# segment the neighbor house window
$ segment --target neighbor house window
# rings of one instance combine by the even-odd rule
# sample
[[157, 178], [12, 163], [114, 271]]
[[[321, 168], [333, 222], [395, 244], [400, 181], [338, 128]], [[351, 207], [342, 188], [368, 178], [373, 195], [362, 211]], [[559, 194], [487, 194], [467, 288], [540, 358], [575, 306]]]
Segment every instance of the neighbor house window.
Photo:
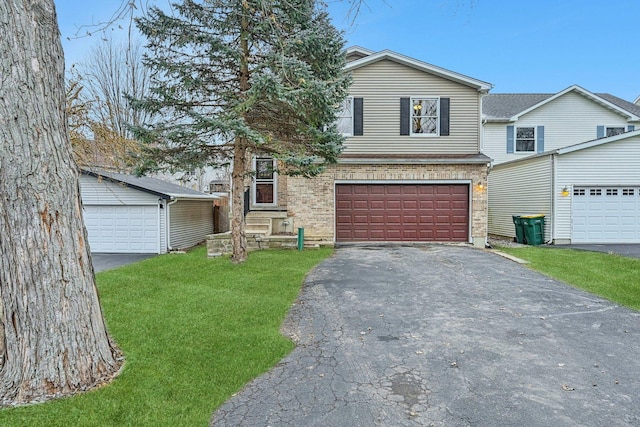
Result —
[[535, 127], [517, 127], [516, 129], [515, 152], [535, 152]]
[[439, 129], [439, 102], [438, 98], [411, 98], [411, 135], [438, 135]]
[[276, 205], [276, 179], [277, 175], [275, 171], [275, 163], [273, 158], [259, 158], [254, 159], [255, 175], [253, 185], [253, 201], [254, 205]]
[[352, 136], [353, 134], [354, 119], [353, 98], [348, 96], [343, 103], [340, 111], [337, 116], [337, 120], [336, 124], [338, 132], [345, 136]]
[[615, 136], [620, 134], [625, 133], [625, 127], [606, 127], [605, 133], [606, 137], [608, 137]]

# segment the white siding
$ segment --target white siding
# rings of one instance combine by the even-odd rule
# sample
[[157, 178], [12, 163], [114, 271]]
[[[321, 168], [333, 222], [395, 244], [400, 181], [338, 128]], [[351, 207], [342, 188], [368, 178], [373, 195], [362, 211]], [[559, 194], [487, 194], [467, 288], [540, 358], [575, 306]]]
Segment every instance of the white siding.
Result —
[[[363, 121], [364, 135], [346, 138], [344, 154], [441, 154], [445, 153], [460, 154], [479, 152], [480, 96], [476, 89], [388, 60], [384, 60], [356, 69], [352, 72], [353, 82], [350, 91], [350, 96], [363, 97]], [[450, 97], [450, 135], [441, 137], [411, 136], [400, 136], [400, 98], [413, 96], [442, 97]]]
[[185, 249], [193, 246], [205, 240], [207, 234], [213, 234], [213, 201], [188, 201], [182, 200], [169, 206], [170, 236], [170, 243], [171, 249]]
[[[566, 185], [570, 190], [575, 186], [640, 186], [640, 136], [637, 136], [558, 156], [557, 173], [557, 193]], [[567, 197], [557, 197], [556, 212], [558, 219], [556, 227], [556, 239], [567, 240], [571, 238], [571, 202], [573, 195]]]
[[515, 237], [515, 230], [512, 215], [545, 214], [545, 242], [551, 239], [552, 204], [550, 191], [552, 184], [552, 171], [551, 156], [542, 156], [529, 161], [495, 167], [489, 174], [488, 181], [489, 214], [488, 225], [488, 233], [497, 235]]
[[556, 99], [520, 117], [518, 121], [511, 123], [485, 123], [484, 128], [484, 145], [483, 152], [488, 156], [494, 159], [494, 164], [497, 164], [531, 155], [527, 153], [506, 153], [506, 128], [508, 124], [520, 127], [539, 126], [544, 126], [544, 150], [548, 151], [595, 139], [597, 138], [597, 125], [628, 127], [628, 123], [625, 117], [575, 92], [569, 92]]
[[84, 205], [157, 205], [159, 200], [159, 196], [151, 194], [117, 183], [111, 181], [107, 178], [98, 179], [91, 176], [82, 175], [80, 178], [81, 196]]
[[[130, 206], [132, 207], [155, 206], [159, 205], [160, 200], [159, 196], [135, 189], [122, 184], [116, 183], [111, 181], [107, 178], [99, 179], [91, 176], [81, 175], [80, 180], [81, 194], [83, 205], [88, 207], [109, 206]], [[156, 222], [159, 229], [159, 253], [167, 253], [166, 217], [166, 209], [159, 209]], [[87, 209], [84, 209], [85, 217]], [[87, 228], [92, 227], [88, 223]]]

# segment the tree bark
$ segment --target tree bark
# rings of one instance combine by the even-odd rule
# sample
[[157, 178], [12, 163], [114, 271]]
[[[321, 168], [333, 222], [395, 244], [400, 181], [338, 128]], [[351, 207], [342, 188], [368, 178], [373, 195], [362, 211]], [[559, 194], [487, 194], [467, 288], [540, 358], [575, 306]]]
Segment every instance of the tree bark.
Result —
[[[232, 254], [232, 262], [239, 263], [246, 261], [247, 256], [244, 210], [244, 184], [248, 170], [247, 165], [248, 145], [246, 139], [242, 137], [235, 137], [234, 156], [232, 178], [232, 240], [233, 249]], [[249, 80], [249, 65], [248, 22], [246, 15], [249, 10], [249, 6], [246, 0], [242, 0], [242, 7], [245, 12], [242, 16], [240, 24], [240, 47], [241, 51], [239, 75], [238, 74], [240, 96], [245, 96], [250, 87]]]
[[2, 333], [0, 383], [0, 405], [21, 404], [71, 394], [97, 386], [114, 377], [121, 365], [118, 351], [109, 339], [100, 308], [81, 210], [78, 171], [73, 159], [67, 133], [65, 112], [64, 61], [53, 0], [13, 0], [0, 2], [0, 71], [0, 286]]
[[245, 179], [247, 172], [247, 152], [246, 145], [242, 138], [236, 138], [234, 153], [232, 177], [232, 241], [233, 248], [232, 255], [232, 263], [241, 263], [247, 260], [247, 254], [244, 212], [244, 197]]

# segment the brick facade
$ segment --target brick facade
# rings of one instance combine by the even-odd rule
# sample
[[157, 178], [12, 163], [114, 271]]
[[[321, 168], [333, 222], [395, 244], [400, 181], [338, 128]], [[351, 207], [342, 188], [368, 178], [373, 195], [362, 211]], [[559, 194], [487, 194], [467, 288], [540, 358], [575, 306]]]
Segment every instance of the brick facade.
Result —
[[324, 173], [312, 179], [297, 177], [279, 177], [280, 181], [285, 181], [287, 207], [288, 215], [294, 218], [295, 227], [305, 227], [305, 239], [328, 242], [334, 242], [335, 214], [335, 182], [361, 181], [393, 183], [391, 181], [408, 181], [428, 183], [432, 182], [467, 183], [471, 186], [471, 210], [470, 217], [471, 227], [470, 234], [472, 243], [477, 246], [485, 247], [487, 232], [487, 164], [417, 164], [413, 165], [377, 164], [339, 164], [328, 167]]

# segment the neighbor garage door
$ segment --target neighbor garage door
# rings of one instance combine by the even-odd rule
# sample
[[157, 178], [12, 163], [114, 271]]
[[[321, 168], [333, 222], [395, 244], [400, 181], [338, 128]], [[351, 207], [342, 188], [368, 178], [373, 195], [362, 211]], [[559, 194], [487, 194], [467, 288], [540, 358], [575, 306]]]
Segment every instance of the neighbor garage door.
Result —
[[572, 205], [572, 243], [640, 243], [640, 187], [575, 187], [573, 192]]
[[336, 238], [337, 242], [360, 241], [468, 241], [469, 217], [469, 185], [436, 184], [336, 184]]
[[158, 253], [159, 245], [158, 214], [158, 206], [118, 206], [90, 205], [84, 207], [84, 218], [89, 240], [91, 252], [118, 253]]

